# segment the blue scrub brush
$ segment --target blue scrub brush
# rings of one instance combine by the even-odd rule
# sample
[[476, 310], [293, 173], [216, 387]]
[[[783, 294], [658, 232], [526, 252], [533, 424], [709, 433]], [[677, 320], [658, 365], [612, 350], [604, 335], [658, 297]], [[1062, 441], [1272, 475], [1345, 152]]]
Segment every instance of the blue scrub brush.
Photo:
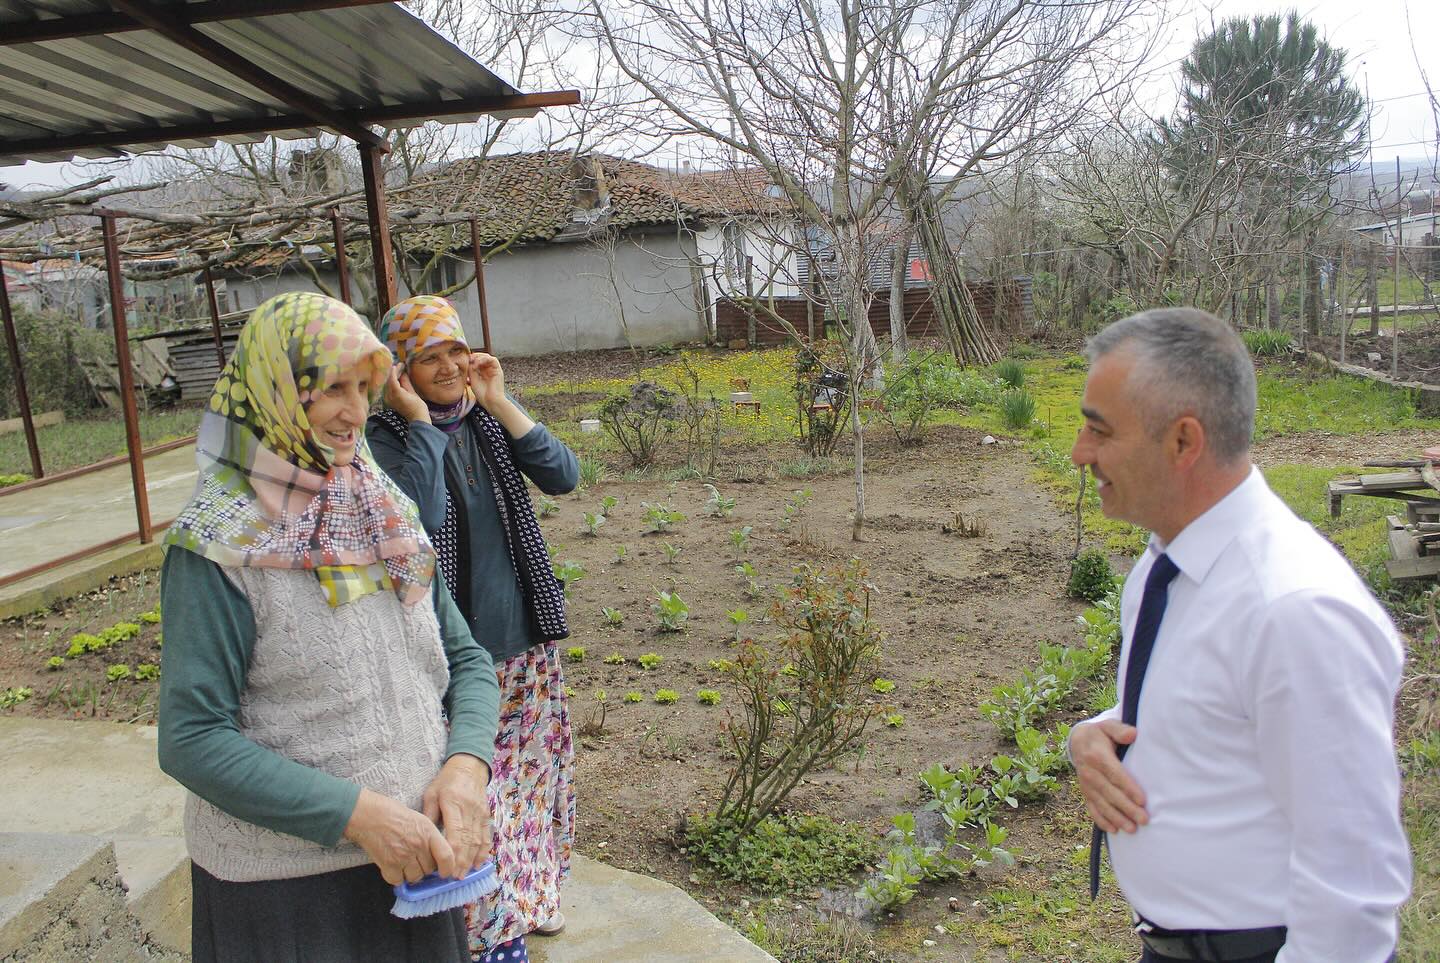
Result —
[[391, 910], [391, 914], [404, 920], [429, 916], [479, 901], [499, 889], [499, 882], [493, 862], [488, 861], [481, 866], [473, 869], [460, 879], [452, 879], [432, 872], [416, 883], [404, 883], [394, 886], [396, 901]]

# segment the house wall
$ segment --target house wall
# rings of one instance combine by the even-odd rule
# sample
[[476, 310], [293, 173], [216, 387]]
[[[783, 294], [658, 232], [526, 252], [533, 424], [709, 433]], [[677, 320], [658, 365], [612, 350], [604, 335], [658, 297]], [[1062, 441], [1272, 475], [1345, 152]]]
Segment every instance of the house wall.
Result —
[[[801, 243], [793, 228], [783, 228], [787, 236], [775, 237], [775, 230], [761, 224], [735, 220], [727, 224], [740, 236], [741, 255], [751, 257], [754, 292], [760, 296], [773, 295], [778, 298], [800, 296], [797, 246]], [[746, 287], [743, 261], [734, 264], [730, 246], [726, 240], [727, 223], [719, 223], [707, 226], [696, 235], [697, 250], [704, 265], [712, 303], [728, 295], [744, 295]], [[773, 276], [769, 289], [764, 283]]]
[[[493, 345], [498, 354], [520, 356], [559, 352], [702, 340], [706, 335], [704, 321], [697, 311], [690, 267], [693, 247], [670, 234], [634, 235], [616, 242], [612, 255], [599, 245], [583, 242], [527, 246], [494, 256], [485, 266], [486, 295]], [[230, 309], [252, 310], [259, 302], [282, 292], [316, 290], [308, 271], [292, 269], [264, 278], [226, 278]], [[477, 291], [473, 284], [452, 295], [471, 345], [483, 344]], [[474, 263], [467, 257], [456, 266], [459, 278], [469, 277]], [[333, 269], [317, 272], [334, 291], [339, 288]], [[400, 297], [410, 295], [401, 279]]]

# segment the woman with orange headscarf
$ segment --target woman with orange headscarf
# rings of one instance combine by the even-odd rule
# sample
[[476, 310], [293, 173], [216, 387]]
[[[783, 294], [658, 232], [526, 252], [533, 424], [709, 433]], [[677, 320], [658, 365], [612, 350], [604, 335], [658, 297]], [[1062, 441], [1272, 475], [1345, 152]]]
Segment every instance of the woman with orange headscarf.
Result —
[[253, 312], [214, 390], [197, 437], [199, 484], [191, 501], [168, 530], [161, 586], [165, 655], [158, 717], [160, 766], [189, 790], [184, 827], [192, 865], [192, 951], [197, 962], [263, 960], [469, 962], [462, 910], [405, 921], [391, 915], [392, 885], [434, 872], [457, 877], [488, 858], [490, 817], [486, 792], [497, 721], [497, 689], [490, 655], [476, 643], [435, 570], [435, 554], [414, 504], [373, 462], [363, 436], [366, 414], [389, 374], [389, 353], [350, 307], [317, 294], [291, 293], [268, 300]]
[[560, 931], [559, 889], [569, 872], [575, 811], [573, 747], [557, 640], [567, 637], [564, 596], [556, 580], [526, 485], [527, 478], [549, 495], [572, 491], [579, 480], [575, 455], [507, 395], [501, 362], [489, 354], [471, 351], [455, 309], [444, 297], [420, 296], [401, 301], [384, 318], [381, 332], [397, 361], [385, 393], [386, 407], [371, 418], [369, 435], [380, 463], [419, 505], [422, 520], [436, 544], [439, 564], [476, 639], [488, 649], [498, 668], [501, 706], [490, 795], [495, 816], [495, 864], [501, 888], [490, 901], [469, 908], [471, 947], [476, 960], [523, 963], [526, 934], [548, 935]]

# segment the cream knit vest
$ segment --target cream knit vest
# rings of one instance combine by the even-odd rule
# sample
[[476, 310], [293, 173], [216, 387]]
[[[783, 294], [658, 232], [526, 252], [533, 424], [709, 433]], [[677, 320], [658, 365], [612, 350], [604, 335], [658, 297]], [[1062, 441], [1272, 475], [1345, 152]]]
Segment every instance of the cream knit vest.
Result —
[[[419, 810], [423, 793], [444, 762], [446, 737], [440, 708], [450, 677], [434, 607], [428, 600], [404, 607], [390, 591], [377, 592], [331, 609], [312, 572], [253, 568], [223, 568], [224, 573], [245, 593], [255, 616], [256, 638], [240, 703], [238, 726], [245, 737], [287, 758], [391, 797]], [[249, 881], [307, 876], [369, 863], [367, 853], [345, 839], [332, 848], [247, 823], [190, 794], [185, 811], [186, 840], [192, 860], [220, 880]]]

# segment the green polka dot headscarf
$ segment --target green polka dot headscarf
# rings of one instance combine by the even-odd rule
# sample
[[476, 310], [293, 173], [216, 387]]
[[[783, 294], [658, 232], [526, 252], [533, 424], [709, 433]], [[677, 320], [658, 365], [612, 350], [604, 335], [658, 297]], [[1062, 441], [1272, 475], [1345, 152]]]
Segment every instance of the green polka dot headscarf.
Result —
[[351, 466], [333, 465], [333, 450], [317, 439], [307, 415], [310, 402], [343, 372], [359, 366], [361, 379], [368, 379], [372, 404], [389, 374], [390, 354], [362, 319], [344, 303], [318, 294], [298, 292], [279, 295], [258, 306], [242, 330], [234, 352], [216, 384], [199, 429], [196, 454], [201, 475], [195, 496], [167, 532], [164, 542], [193, 551], [223, 565], [314, 570], [332, 607], [376, 591], [392, 589], [407, 606], [427, 596], [434, 569], [434, 553], [421, 528], [416, 507], [375, 464], [362, 437]]

